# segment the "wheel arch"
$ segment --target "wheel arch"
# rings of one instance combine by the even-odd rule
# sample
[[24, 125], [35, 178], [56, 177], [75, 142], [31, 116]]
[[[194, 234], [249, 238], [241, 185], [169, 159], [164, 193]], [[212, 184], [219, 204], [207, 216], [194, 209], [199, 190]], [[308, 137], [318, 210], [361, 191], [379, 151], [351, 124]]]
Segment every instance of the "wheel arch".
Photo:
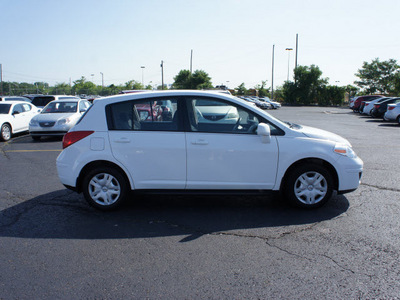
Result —
[[104, 160], [96, 160], [98, 161], [93, 161], [85, 165], [82, 169], [77, 179], [76, 184], [76, 188], [77, 192], [82, 192], [82, 183], [85, 176], [89, 171], [95, 168], [100, 167], [110, 167], [115, 169], [120, 172], [126, 181], [127, 185], [131, 188], [132, 188], [131, 182], [128, 176], [124, 170], [118, 165], [116, 163]]
[[7, 121], [5, 121], [5, 122], [1, 124], [0, 129], [4, 126], [2, 125], [8, 125], [10, 127], [11, 131], [12, 134], [13, 132], [13, 127], [11, 123]]
[[318, 158], [305, 158], [295, 162], [291, 165], [289, 167], [286, 171], [281, 182], [280, 187], [280, 191], [284, 191], [283, 190], [287, 182], [288, 176], [293, 170], [302, 165], [311, 164], [317, 164], [322, 166], [325, 167], [332, 176], [333, 181], [334, 185], [333, 188], [334, 190], [338, 190], [339, 184], [338, 174], [334, 166], [325, 160]]

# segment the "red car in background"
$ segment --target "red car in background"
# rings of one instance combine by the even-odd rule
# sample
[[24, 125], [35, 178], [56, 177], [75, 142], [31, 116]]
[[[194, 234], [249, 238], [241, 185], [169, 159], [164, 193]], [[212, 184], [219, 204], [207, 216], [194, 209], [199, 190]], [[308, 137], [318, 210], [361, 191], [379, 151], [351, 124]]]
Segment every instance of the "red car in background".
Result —
[[350, 108], [352, 108], [354, 112], [359, 112], [361, 105], [362, 102], [365, 101], [370, 101], [374, 100], [378, 98], [382, 98], [385, 96], [379, 95], [367, 95], [365, 96], [360, 96], [355, 99], [352, 107]]

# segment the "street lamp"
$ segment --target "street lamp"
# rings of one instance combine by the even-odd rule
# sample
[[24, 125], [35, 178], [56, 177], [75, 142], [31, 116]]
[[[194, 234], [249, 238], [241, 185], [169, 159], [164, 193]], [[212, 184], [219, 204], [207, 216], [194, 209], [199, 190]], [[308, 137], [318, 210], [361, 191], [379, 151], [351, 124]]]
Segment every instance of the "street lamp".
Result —
[[141, 66], [142, 72], [142, 85], [144, 89], [144, 72], [145, 66]]
[[102, 77], [102, 88], [101, 93], [103, 97], [104, 85], [104, 76], [103, 72], [100, 72], [100, 73]]
[[290, 57], [290, 51], [294, 50], [292, 49], [294, 48], [287, 48], [284, 50], [288, 51], [288, 67], [287, 80], [289, 83], [289, 71]]

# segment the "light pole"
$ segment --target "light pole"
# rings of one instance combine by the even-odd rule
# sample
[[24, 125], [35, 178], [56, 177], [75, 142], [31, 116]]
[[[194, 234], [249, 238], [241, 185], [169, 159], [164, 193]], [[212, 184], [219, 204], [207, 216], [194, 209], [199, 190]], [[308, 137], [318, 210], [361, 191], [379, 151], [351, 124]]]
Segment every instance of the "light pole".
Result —
[[294, 50], [292, 49], [294, 48], [287, 48], [284, 50], [288, 51], [288, 69], [287, 78], [287, 82], [289, 82], [289, 72], [290, 58], [290, 51]]
[[102, 91], [101, 92], [103, 96], [104, 86], [104, 76], [103, 72], [100, 72], [100, 73], [102, 77]]
[[102, 77], [102, 88], [104, 88], [104, 76], [103, 72], [100, 72], [100, 73]]
[[144, 72], [145, 66], [141, 66], [142, 72], [142, 86], [144, 89]]

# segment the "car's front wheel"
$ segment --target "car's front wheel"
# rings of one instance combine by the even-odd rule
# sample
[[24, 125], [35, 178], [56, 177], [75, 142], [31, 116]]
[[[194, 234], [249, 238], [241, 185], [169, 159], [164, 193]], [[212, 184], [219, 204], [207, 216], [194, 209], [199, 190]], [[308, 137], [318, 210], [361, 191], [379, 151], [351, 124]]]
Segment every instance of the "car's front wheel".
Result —
[[326, 168], [317, 164], [303, 164], [296, 168], [289, 174], [285, 188], [285, 194], [288, 200], [294, 205], [306, 208], [315, 208], [323, 205], [331, 198], [333, 191], [333, 181], [332, 176]]
[[10, 140], [11, 136], [12, 132], [11, 134], [11, 129], [10, 125], [6, 124], [3, 124], [1, 127], [1, 133], [0, 131], [1, 138], [3, 141], [7, 141]]
[[126, 200], [128, 193], [128, 186], [124, 176], [117, 170], [111, 167], [99, 167], [90, 171], [84, 176], [83, 183], [83, 193], [86, 200], [92, 206], [101, 210], [112, 210], [118, 207]]

